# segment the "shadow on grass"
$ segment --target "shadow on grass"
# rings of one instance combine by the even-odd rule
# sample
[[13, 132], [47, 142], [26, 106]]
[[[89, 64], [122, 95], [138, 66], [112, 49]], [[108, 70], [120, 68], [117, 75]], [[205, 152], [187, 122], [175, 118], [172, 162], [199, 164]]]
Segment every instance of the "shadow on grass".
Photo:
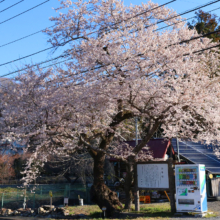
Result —
[[164, 218], [173, 217], [174, 215], [174, 213], [168, 212], [160, 212], [152, 213], [148, 212], [150, 213], [146, 212], [144, 213], [144, 217], [157, 217]]
[[120, 219], [133, 219], [143, 217], [147, 218], [148, 217], [159, 218], [157, 217], [164, 218], [169, 218], [174, 216], [174, 214], [170, 212], [159, 212], [155, 213], [149, 212], [143, 212], [139, 211], [141, 212], [134, 212], [120, 213], [119, 218]]
[[[174, 215], [173, 213], [167, 212], [148, 213], [146, 212], [127, 212], [125, 213], [121, 212], [123, 213], [118, 213], [117, 215], [113, 217], [113, 219], [117, 218], [118, 219], [133, 219], [143, 217], [153, 217], [158, 218], [156, 217], [165, 218], [173, 217]], [[103, 213], [101, 212], [94, 212], [85, 216], [89, 219], [98, 219], [103, 217]], [[107, 217], [106, 219], [108, 219]]]
[[91, 212], [90, 215], [87, 216], [90, 218], [101, 218], [102, 216], [102, 212], [96, 212], [98, 211], [94, 212]]

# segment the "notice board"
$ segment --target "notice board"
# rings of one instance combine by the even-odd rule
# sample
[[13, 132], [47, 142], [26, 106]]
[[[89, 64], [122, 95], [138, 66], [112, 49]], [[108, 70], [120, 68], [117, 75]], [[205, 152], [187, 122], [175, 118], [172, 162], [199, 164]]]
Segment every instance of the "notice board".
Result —
[[137, 186], [138, 188], [147, 189], [168, 189], [169, 187], [168, 165], [167, 163], [147, 163], [145, 164], [137, 164]]

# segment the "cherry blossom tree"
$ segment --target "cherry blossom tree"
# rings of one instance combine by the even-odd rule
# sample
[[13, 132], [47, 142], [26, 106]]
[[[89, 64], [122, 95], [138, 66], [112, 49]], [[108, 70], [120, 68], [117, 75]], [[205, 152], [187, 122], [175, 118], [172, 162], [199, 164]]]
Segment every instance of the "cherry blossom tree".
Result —
[[[0, 123], [1, 129], [1, 134], [12, 139], [20, 139], [33, 149], [32, 155], [29, 159], [25, 172], [26, 184], [30, 183], [38, 174], [37, 167], [42, 166], [47, 162], [47, 157], [52, 154], [64, 156], [81, 149], [87, 149], [94, 161], [94, 181], [91, 191], [92, 200], [98, 204], [100, 208], [106, 205], [108, 216], [122, 206], [117, 197], [104, 183], [104, 162], [106, 155], [112, 155], [123, 160], [127, 161], [127, 181], [132, 181], [129, 177], [133, 171], [133, 166], [140, 152], [160, 126], [166, 138], [177, 137], [189, 138], [194, 141], [203, 140], [209, 142], [220, 139], [219, 134], [219, 77], [211, 78], [213, 72], [218, 72], [218, 65], [219, 53], [210, 39], [200, 37], [195, 30], [189, 30], [184, 22], [176, 22], [182, 20], [174, 11], [150, 2], [140, 6], [134, 5], [126, 6], [119, 0], [91, 0], [87, 2], [80, 1], [74, 2], [69, 0], [61, 2], [60, 11], [65, 10], [58, 17], [50, 19], [56, 23], [56, 28], [46, 31], [50, 37], [49, 42], [56, 48], [64, 45], [69, 48], [64, 53], [71, 58], [64, 66], [45, 70], [39, 68], [35, 70], [31, 68], [24, 74], [17, 77], [13, 89], [2, 88], [1, 115]], [[138, 116], [144, 118], [146, 122], [147, 131], [142, 140], [135, 148], [119, 154], [117, 145], [111, 143], [120, 137], [121, 131], [126, 132], [123, 122]], [[163, 22], [167, 24], [177, 23], [170, 28], [162, 32], [157, 31], [158, 26]], [[126, 193], [131, 193], [129, 188]]]

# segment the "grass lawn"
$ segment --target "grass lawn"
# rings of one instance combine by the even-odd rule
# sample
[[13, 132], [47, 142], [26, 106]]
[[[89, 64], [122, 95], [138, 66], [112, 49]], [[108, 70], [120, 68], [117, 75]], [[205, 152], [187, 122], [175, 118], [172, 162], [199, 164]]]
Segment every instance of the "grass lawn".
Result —
[[[123, 213], [122, 211], [120, 219], [134, 219], [134, 218], [138, 220], [145, 219], [155, 219], [168, 218], [173, 216], [173, 215], [170, 211], [170, 207], [169, 203], [163, 203], [159, 204], [146, 204], [140, 205], [140, 212], [135, 212], [134, 209], [134, 205], [129, 213], [125, 211]], [[102, 219], [101, 216], [102, 212], [98, 206], [96, 205], [86, 205], [84, 206], [73, 206], [66, 208], [70, 211], [70, 215], [74, 215], [83, 214], [87, 216], [88, 218], [93, 219]]]
[[[170, 205], [167, 201], [167, 203], [161, 203], [145, 204], [141, 204], [140, 207], [140, 212], [138, 212], [134, 211], [134, 206], [132, 206], [132, 208], [130, 212], [126, 212], [126, 210], [121, 213], [119, 218], [116, 219], [134, 219], [139, 220], [148, 219], [152, 220], [161, 219], [169, 219], [173, 217], [174, 215], [170, 210]], [[70, 211], [70, 215], [71, 215], [76, 215], [81, 214], [85, 215], [85, 218], [94, 219], [102, 219], [101, 216], [102, 211], [100, 209], [97, 205], [86, 205], [82, 206], [71, 206], [66, 208]], [[211, 214], [208, 214], [206, 218], [215, 217], [218, 215], [215, 213]], [[189, 217], [193, 217], [190, 214]], [[74, 216], [73, 217], [74, 220]]]
[[0, 194], [5, 193], [13, 193], [22, 192], [23, 189], [15, 188], [8, 187], [4, 188], [0, 188]]

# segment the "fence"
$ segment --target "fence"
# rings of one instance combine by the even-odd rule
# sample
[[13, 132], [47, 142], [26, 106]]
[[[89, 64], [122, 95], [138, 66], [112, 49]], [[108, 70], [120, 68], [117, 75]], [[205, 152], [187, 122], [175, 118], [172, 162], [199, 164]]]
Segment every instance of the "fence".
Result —
[[52, 191], [52, 199], [53, 205], [58, 206], [64, 204], [64, 198], [69, 198], [69, 205], [79, 205], [78, 197], [84, 199], [84, 204], [91, 204], [90, 197], [90, 188], [82, 185], [59, 184], [51, 184], [49, 185], [38, 185], [34, 191], [32, 190], [34, 186], [30, 186], [29, 188], [23, 189], [16, 185], [6, 185], [8, 186], [1, 185], [0, 187], [1, 191], [0, 195], [1, 207], [15, 209], [22, 208], [25, 202], [27, 208], [37, 208], [43, 205], [50, 205], [50, 197], [49, 192]]

